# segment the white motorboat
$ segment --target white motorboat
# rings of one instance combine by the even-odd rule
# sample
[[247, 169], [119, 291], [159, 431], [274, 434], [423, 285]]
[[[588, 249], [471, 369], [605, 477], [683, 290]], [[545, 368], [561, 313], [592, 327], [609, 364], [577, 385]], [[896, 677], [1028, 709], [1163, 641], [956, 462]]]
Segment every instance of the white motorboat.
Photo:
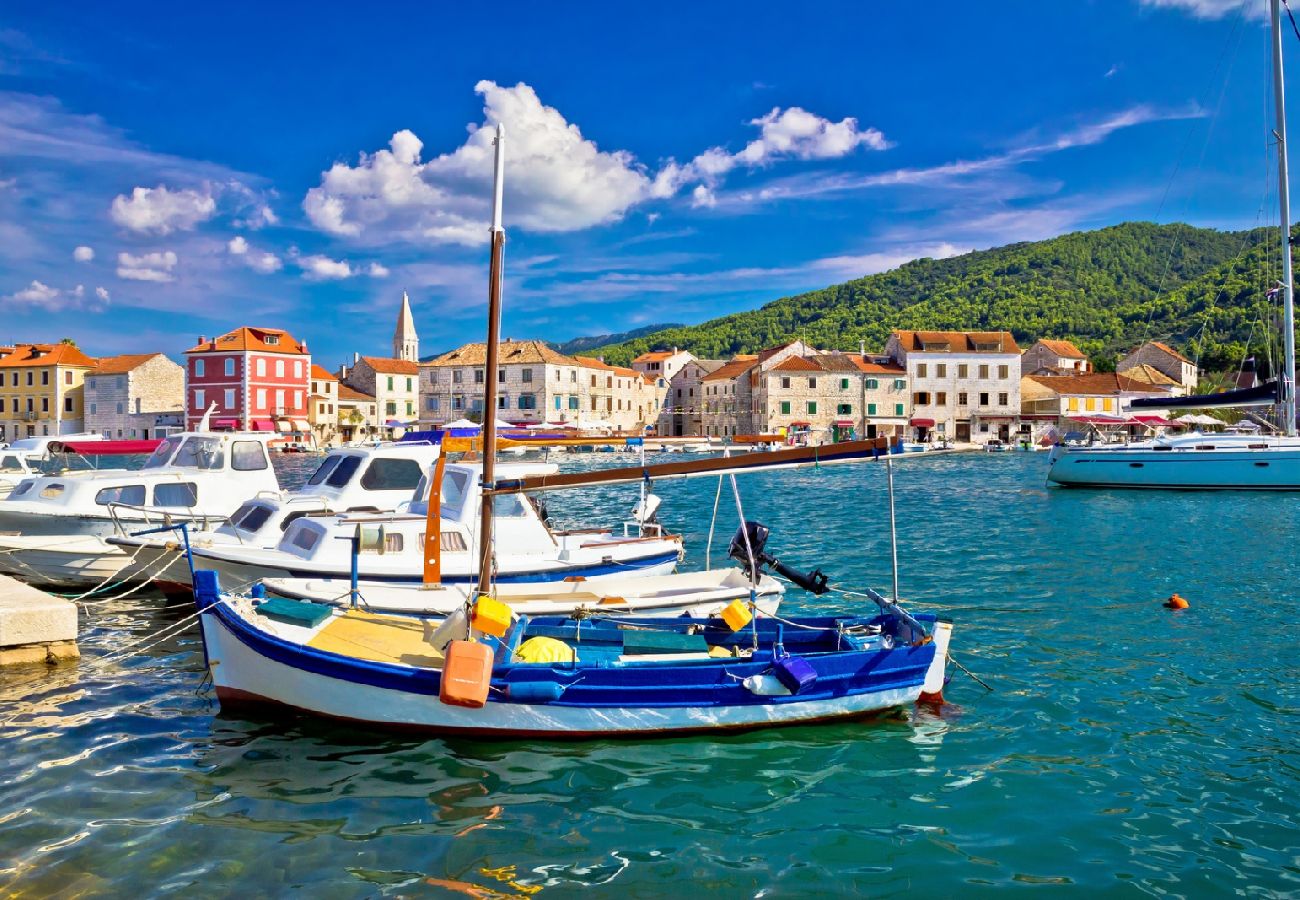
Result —
[[[430, 479], [426, 475], [407, 510], [389, 514], [353, 513], [330, 517], [304, 516], [291, 521], [273, 548], [227, 542], [193, 547], [195, 568], [217, 570], [226, 585], [241, 585], [269, 578], [323, 579], [346, 584], [352, 572], [351, 540], [360, 532], [359, 577], [363, 584], [423, 584]], [[493, 506], [496, 525], [495, 579], [500, 583], [554, 581], [565, 579], [664, 574], [673, 572], [682, 555], [681, 537], [663, 534], [648, 514], [616, 531], [601, 528], [553, 531], [547, 523], [542, 505], [525, 496], [499, 496]], [[438, 525], [443, 583], [467, 583], [477, 579], [476, 523], [481, 512], [481, 462], [446, 463], [440, 490]], [[559, 468], [553, 463], [510, 463], [496, 468], [512, 478], [553, 475]]]
[[25, 477], [0, 504], [0, 570], [34, 584], [81, 584], [115, 575], [124, 567], [119, 550], [104, 543], [104, 538], [169, 522], [186, 521], [200, 525], [217, 524], [237, 508], [241, 500], [261, 492], [278, 493], [279, 489], [267, 452], [267, 433], [197, 431], [173, 435], [162, 442], [140, 469], [95, 469]]
[[[215, 528], [192, 530], [187, 537], [191, 546], [200, 549], [219, 546], [273, 548], [293, 521], [304, 516], [328, 517], [345, 512], [381, 514], [404, 508], [410, 501], [425, 472], [439, 456], [439, 445], [427, 442], [386, 442], [332, 449], [304, 485], [292, 491], [260, 492], [250, 497]], [[132, 568], [123, 570], [122, 578], [137, 578], [142, 572], [165, 588], [190, 586], [190, 573], [181, 536], [174, 531], [135, 535], [126, 531], [105, 539], [118, 552], [105, 558], [98, 574], [101, 579], [114, 563], [121, 569], [130, 559]]]
[[1062, 487], [1168, 489], [1300, 490], [1300, 438], [1296, 430], [1294, 307], [1287, 156], [1280, 0], [1270, 0], [1272, 27], [1272, 53], [1276, 122], [1272, 134], [1278, 161], [1282, 277], [1279, 289], [1282, 298], [1284, 361], [1277, 381], [1257, 387], [1190, 397], [1132, 401], [1130, 409], [1181, 409], [1274, 406], [1283, 433], [1277, 437], [1246, 434], [1187, 435], [1119, 445], [1061, 446], [1053, 447], [1047, 479]]

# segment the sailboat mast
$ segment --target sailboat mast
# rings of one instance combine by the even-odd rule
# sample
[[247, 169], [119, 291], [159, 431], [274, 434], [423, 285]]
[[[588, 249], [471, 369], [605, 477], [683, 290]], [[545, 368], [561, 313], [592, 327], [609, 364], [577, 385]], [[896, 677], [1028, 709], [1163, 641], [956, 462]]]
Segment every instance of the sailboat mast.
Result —
[[1277, 142], [1282, 260], [1282, 286], [1284, 306], [1284, 365], [1279, 380], [1279, 404], [1284, 433], [1288, 436], [1296, 436], [1295, 381], [1296, 363], [1295, 348], [1294, 298], [1290, 236], [1289, 186], [1286, 141], [1286, 124], [1283, 64], [1283, 37], [1281, 17], [1281, 0], [1270, 0], [1273, 72], [1276, 120], [1275, 133]]
[[[495, 478], [496, 417], [498, 385], [499, 340], [502, 300], [503, 256], [505, 236], [502, 224], [503, 173], [504, 165], [504, 126], [498, 123], [494, 140], [495, 150], [494, 190], [489, 278], [489, 298], [484, 405], [482, 429], [483, 441], [482, 486], [486, 489], [493, 485]], [[493, 495], [484, 493], [481, 498], [478, 583], [478, 593], [486, 593], [490, 586], [493, 552], [492, 539]]]

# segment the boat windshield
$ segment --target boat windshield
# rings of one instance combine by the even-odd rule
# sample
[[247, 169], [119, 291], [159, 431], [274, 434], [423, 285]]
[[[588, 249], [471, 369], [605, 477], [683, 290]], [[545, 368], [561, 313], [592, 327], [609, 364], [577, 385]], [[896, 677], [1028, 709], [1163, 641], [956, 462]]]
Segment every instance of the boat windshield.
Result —
[[224, 468], [225, 456], [225, 449], [221, 438], [203, 437], [189, 437], [177, 453], [172, 465], [176, 467], [206, 470], [218, 470]]
[[142, 467], [144, 469], [164, 467], [184, 438], [175, 436], [166, 439], [157, 447], [146, 461]]

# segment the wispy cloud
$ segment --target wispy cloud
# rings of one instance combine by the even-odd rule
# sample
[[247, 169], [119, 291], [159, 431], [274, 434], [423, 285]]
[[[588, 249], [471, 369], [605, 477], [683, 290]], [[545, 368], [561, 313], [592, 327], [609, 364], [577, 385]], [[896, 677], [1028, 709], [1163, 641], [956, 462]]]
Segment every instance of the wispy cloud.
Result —
[[1257, 0], [1140, 0], [1141, 6], [1170, 9], [1186, 12], [1197, 18], [1213, 20], [1220, 19], [1230, 14], [1242, 12], [1253, 17], [1265, 17], [1267, 13], [1265, 5]]

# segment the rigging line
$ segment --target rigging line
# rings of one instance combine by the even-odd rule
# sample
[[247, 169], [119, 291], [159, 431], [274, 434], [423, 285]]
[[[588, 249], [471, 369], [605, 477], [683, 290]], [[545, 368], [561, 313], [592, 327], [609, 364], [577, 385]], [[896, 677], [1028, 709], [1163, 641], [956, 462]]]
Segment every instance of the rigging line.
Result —
[[1300, 40], [1300, 27], [1297, 26], [1296, 20], [1289, 6], [1288, 0], [1282, 0], [1282, 5], [1286, 12], [1298, 40]]

